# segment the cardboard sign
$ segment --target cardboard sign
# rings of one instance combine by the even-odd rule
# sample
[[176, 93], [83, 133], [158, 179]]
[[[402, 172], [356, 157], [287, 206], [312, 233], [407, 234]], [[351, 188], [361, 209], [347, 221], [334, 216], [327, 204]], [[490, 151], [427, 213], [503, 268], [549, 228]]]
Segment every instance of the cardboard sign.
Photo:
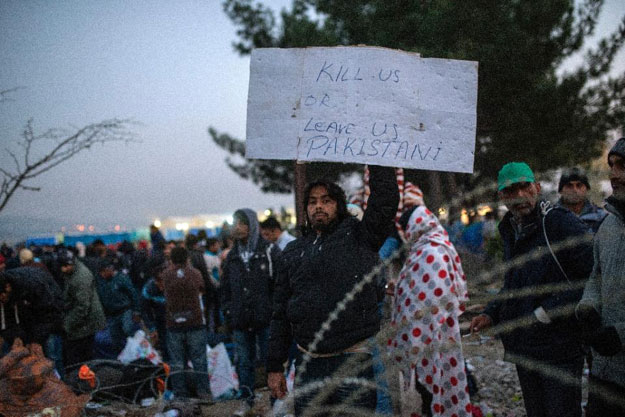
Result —
[[318, 47], [320, 48], [286, 49], [273, 48], [257, 49], [252, 52], [248, 100], [246, 157], [258, 159], [285, 159], [368, 164], [445, 171], [472, 173], [475, 144], [477, 89], [477, 63], [470, 61], [422, 58], [418, 54], [374, 47]]

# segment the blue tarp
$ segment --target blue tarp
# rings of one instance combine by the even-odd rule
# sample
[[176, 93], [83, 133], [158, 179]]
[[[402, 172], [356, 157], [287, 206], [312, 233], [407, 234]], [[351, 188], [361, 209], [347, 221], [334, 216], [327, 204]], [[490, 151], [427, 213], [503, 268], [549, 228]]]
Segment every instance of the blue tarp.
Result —
[[87, 245], [98, 239], [102, 240], [106, 245], [119, 243], [125, 240], [132, 241], [133, 233], [131, 232], [126, 232], [122, 233], [98, 234], [81, 235], [73, 236], [65, 236], [64, 241], [65, 246], [76, 246], [76, 243], [81, 242], [86, 245]]
[[52, 236], [53, 237], [30, 237], [26, 239], [26, 244], [25, 242], [26, 247], [28, 247], [32, 245], [39, 246], [50, 245], [52, 246], [57, 244], [57, 242], [56, 237]]

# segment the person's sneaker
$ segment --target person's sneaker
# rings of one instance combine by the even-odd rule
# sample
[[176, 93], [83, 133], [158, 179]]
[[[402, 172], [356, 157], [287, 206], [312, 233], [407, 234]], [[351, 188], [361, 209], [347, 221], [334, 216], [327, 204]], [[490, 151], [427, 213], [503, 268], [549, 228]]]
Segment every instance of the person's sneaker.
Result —
[[250, 405], [247, 402], [243, 401], [238, 409], [233, 413], [233, 417], [244, 417], [251, 409]]

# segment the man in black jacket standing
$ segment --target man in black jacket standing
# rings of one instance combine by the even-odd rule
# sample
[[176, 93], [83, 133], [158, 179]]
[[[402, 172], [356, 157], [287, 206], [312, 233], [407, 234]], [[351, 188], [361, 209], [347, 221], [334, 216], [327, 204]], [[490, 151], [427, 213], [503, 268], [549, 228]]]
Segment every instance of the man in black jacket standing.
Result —
[[[370, 356], [365, 341], [378, 332], [380, 321], [377, 310], [377, 290], [372, 280], [354, 295], [346, 297], [364, 278], [379, 261], [377, 252], [392, 230], [394, 217], [399, 201], [399, 193], [393, 168], [373, 166], [369, 168], [371, 193], [362, 221], [348, 215], [345, 192], [334, 183], [321, 180], [307, 185], [304, 197], [306, 208], [308, 233], [287, 246], [284, 251], [274, 298], [274, 309], [270, 330], [270, 345], [268, 361], [268, 382], [274, 396], [282, 399], [287, 392], [283, 369], [292, 341], [297, 344], [296, 367], [298, 374], [295, 381], [302, 386], [329, 377], [338, 378], [340, 389], [335, 387], [322, 405], [359, 407], [374, 411], [376, 404], [376, 389], [363, 389], [361, 395], [351, 395], [362, 386], [341, 382], [343, 378], [356, 377], [374, 381]], [[316, 391], [301, 395], [296, 394], [295, 411], [297, 416], [314, 402]], [[315, 334], [323, 330], [323, 336], [315, 343]], [[302, 373], [304, 355], [309, 358]], [[342, 366], [348, 361], [353, 361], [354, 366]], [[324, 325], [331, 316], [330, 326]], [[353, 402], [345, 403], [348, 398]]]
[[[497, 324], [505, 350], [504, 359], [516, 364], [526, 410], [528, 417], [581, 417], [581, 377], [583, 365], [583, 354], [580, 335], [573, 313], [575, 306], [581, 297], [584, 283], [593, 267], [592, 248], [587, 226], [570, 211], [562, 207], [552, 208], [549, 203], [540, 200], [540, 187], [528, 165], [521, 162], [513, 162], [505, 165], [499, 172], [498, 183], [499, 196], [509, 210], [499, 225], [504, 248], [504, 261], [511, 262], [505, 275], [503, 288], [496, 300], [490, 302], [482, 314], [472, 319], [471, 331], [478, 331]], [[517, 265], [512, 261], [523, 262]]]
[[236, 414], [242, 415], [254, 404], [255, 360], [258, 345], [259, 356], [258, 361], [264, 364], [266, 360], [269, 326], [271, 315], [271, 305], [277, 268], [280, 260], [280, 252], [278, 247], [261, 238], [256, 213], [249, 209], [239, 209], [233, 215], [234, 221], [233, 234], [235, 244], [224, 262], [221, 280], [221, 302], [227, 324], [233, 331], [237, 360], [236, 365], [240, 383], [239, 397], [247, 402]]

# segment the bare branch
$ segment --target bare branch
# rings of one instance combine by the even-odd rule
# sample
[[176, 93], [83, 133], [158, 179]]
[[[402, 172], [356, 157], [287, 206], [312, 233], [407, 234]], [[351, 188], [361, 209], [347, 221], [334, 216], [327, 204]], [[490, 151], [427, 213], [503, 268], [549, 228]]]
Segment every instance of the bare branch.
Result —
[[8, 95], [25, 87], [15, 87], [10, 89], [4, 90], [0, 90], [0, 103], [12, 101], [14, 100], [8, 96]]
[[24, 185], [20, 185], [20, 188], [25, 190], [32, 191], [39, 191], [42, 189], [39, 187], [33, 187]]
[[[14, 174], [0, 167], [0, 172], [4, 177], [0, 191], [0, 212], [17, 190], [39, 191], [40, 187], [33, 187], [22, 184], [26, 181], [37, 177], [66, 161], [84, 150], [88, 149], [97, 144], [105, 144], [113, 142], [129, 143], [138, 141], [128, 127], [139, 124], [131, 119], [109, 119], [70, 130], [60, 129], [50, 129], [40, 134], [35, 133], [32, 119], [27, 121], [26, 125], [22, 133], [22, 139], [16, 143], [23, 152], [19, 155], [10, 149], [6, 149], [6, 153], [12, 158], [17, 168]], [[19, 163], [21, 158], [24, 163]]]

